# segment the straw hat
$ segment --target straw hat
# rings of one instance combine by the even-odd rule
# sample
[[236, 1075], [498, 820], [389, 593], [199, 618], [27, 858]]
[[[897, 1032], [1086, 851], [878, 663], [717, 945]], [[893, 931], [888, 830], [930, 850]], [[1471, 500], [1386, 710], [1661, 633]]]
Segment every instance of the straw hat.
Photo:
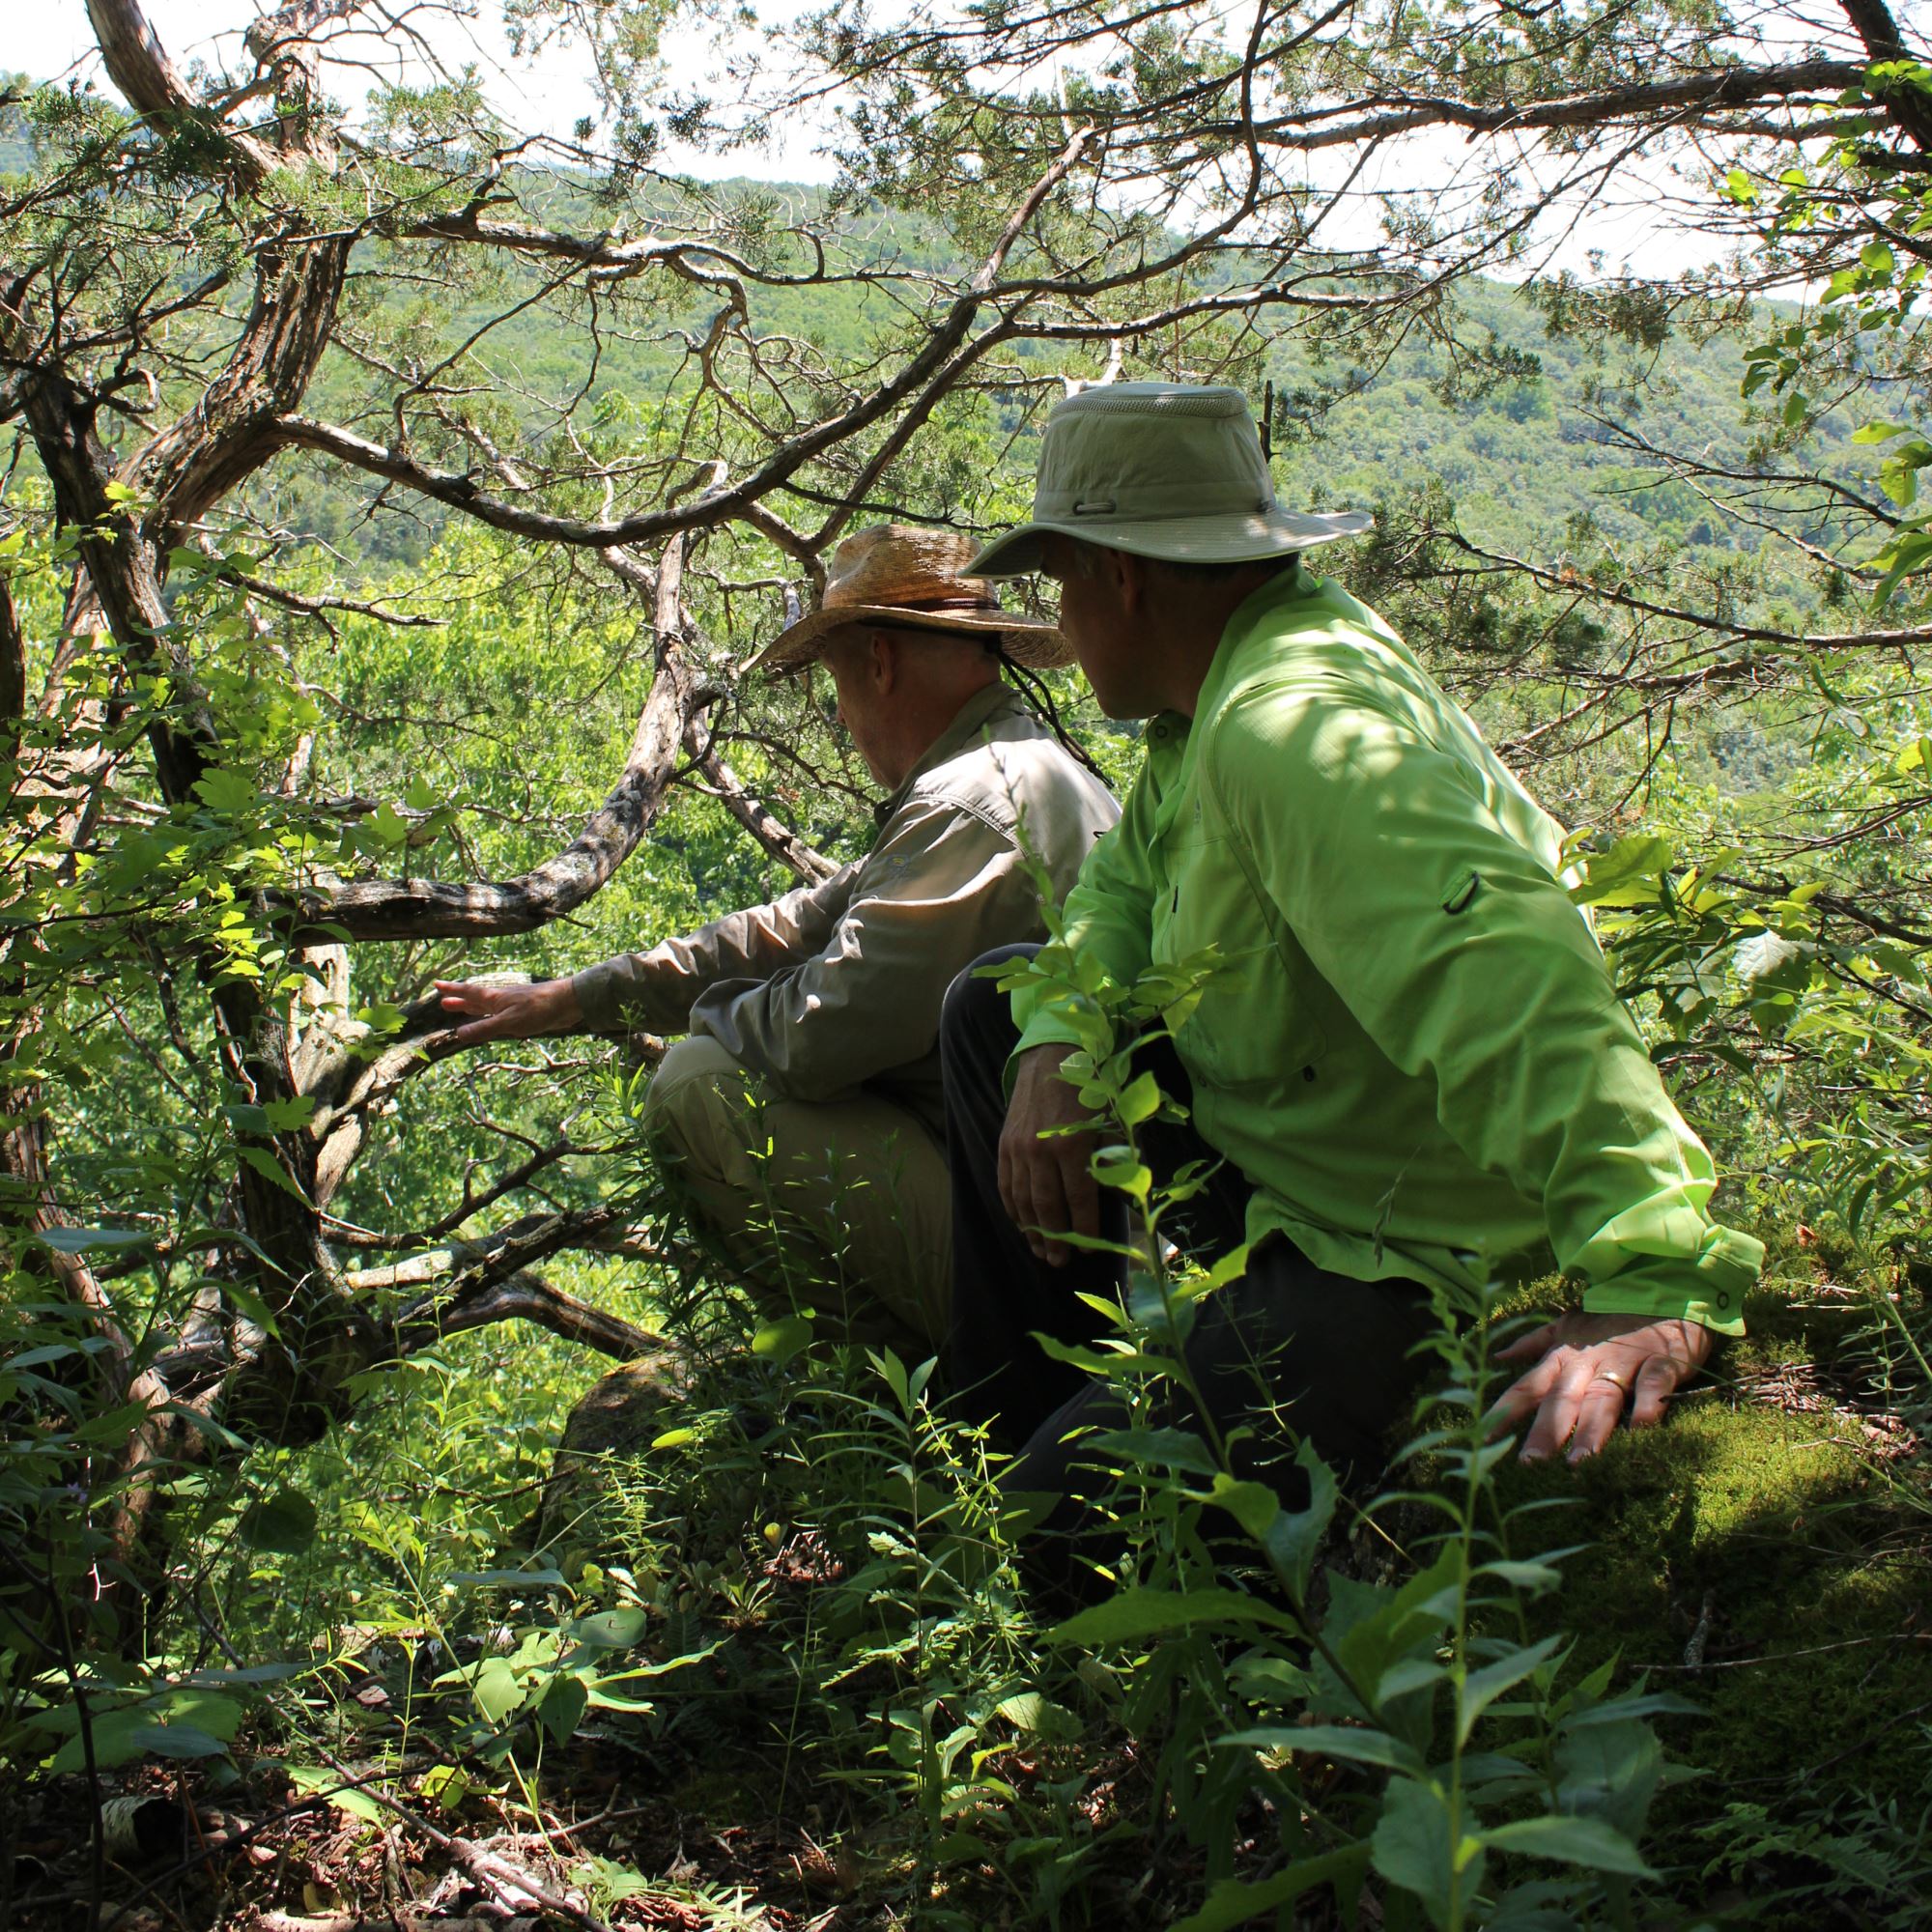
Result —
[[1232, 387], [1136, 383], [1096, 385], [1062, 401], [1052, 411], [1042, 436], [1032, 522], [981, 549], [969, 567], [980, 577], [1009, 577], [1038, 570], [1042, 562], [1042, 537], [1050, 531], [1148, 557], [1183, 562], [1240, 563], [1288, 554], [1372, 529], [1374, 519], [1361, 512], [1322, 514], [1281, 509], [1244, 394]]
[[891, 524], [864, 530], [843, 541], [834, 553], [820, 609], [787, 628], [750, 663], [748, 670], [781, 670], [809, 664], [822, 653], [831, 635], [846, 625], [871, 623], [1003, 640], [1006, 654], [1022, 666], [1043, 668], [1071, 663], [1072, 651], [1056, 627], [1042, 619], [1003, 610], [990, 585], [962, 573], [978, 548], [974, 540], [950, 532]]

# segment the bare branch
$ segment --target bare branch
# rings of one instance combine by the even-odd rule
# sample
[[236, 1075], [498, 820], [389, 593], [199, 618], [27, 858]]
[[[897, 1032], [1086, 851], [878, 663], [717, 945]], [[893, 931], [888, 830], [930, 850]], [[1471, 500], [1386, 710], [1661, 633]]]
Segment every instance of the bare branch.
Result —
[[[1350, 100], [1346, 107], [1303, 110], [1259, 123], [1254, 130], [1262, 146], [1302, 152], [1379, 140], [1439, 127], [1463, 128], [1473, 134], [1508, 134], [1590, 128], [1630, 122], [1648, 123], [1694, 109], [1703, 113], [1769, 99], [1830, 98], [1863, 81], [1867, 70], [1858, 62], [1821, 60], [1761, 68], [1735, 66], [1592, 93], [1487, 104], [1447, 97], [1387, 97], [1385, 102]], [[1200, 131], [1209, 137], [1239, 136], [1236, 123], [1207, 123]]]
[[320, 616], [331, 612], [363, 615], [396, 628], [443, 628], [447, 620], [427, 615], [396, 611], [379, 604], [333, 596], [308, 597], [244, 572], [229, 571], [221, 573], [223, 581], [231, 582], [254, 595], [282, 608], [304, 614]]
[[[86, 0], [89, 18], [111, 79], [137, 113], [161, 125], [191, 119], [212, 124], [212, 116], [197, 102], [153, 29], [137, 0]], [[280, 163], [274, 150], [251, 135], [223, 128], [220, 135], [233, 154], [238, 170], [246, 180], [259, 181]]]
[[837, 864], [815, 850], [772, 812], [750, 789], [719, 753], [714, 741], [695, 718], [686, 728], [685, 743], [697, 769], [708, 779], [714, 794], [751, 837], [769, 854], [786, 866], [805, 883], [817, 883], [838, 870]]
[[656, 672], [617, 783], [569, 846], [530, 871], [499, 884], [409, 881], [357, 883], [302, 894], [298, 908], [304, 930], [322, 937], [377, 940], [490, 935], [532, 930], [569, 912], [599, 892], [635, 849], [662, 802], [697, 695], [681, 641], [682, 540], [673, 539], [660, 563], [655, 585], [658, 624]]
[[1527, 578], [1548, 588], [1574, 593], [1580, 590], [1597, 601], [1744, 643], [1767, 643], [1807, 651], [1856, 649], [1892, 649], [1932, 642], [1932, 625], [1835, 634], [1803, 634], [1768, 626], [1746, 624], [1657, 603], [1629, 591], [1598, 584], [1573, 571], [1552, 570], [1513, 555], [1477, 545], [1454, 530], [1433, 526], [1423, 533], [1467, 554]]
[[522, 1269], [505, 1280], [470, 1288], [456, 1288], [421, 1297], [399, 1315], [393, 1326], [392, 1352], [400, 1358], [433, 1346], [446, 1336], [510, 1320], [526, 1320], [564, 1339], [621, 1360], [635, 1359], [667, 1347], [664, 1338], [569, 1295], [532, 1273]]

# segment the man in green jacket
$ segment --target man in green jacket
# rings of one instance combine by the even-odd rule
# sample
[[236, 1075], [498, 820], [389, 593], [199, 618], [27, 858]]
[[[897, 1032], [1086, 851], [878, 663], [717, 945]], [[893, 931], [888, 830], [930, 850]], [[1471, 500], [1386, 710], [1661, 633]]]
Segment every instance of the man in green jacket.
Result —
[[[1428, 1287], [1469, 1288], [1515, 1258], [1548, 1254], [1586, 1282], [1582, 1310], [1540, 1327], [1511, 1352], [1532, 1365], [1502, 1400], [1501, 1422], [1535, 1414], [1522, 1454], [1593, 1454], [1625, 1411], [1644, 1426], [1740, 1317], [1762, 1247], [1707, 1217], [1714, 1165], [1668, 1097], [1586, 923], [1562, 884], [1561, 834], [1380, 617], [1307, 568], [1306, 552], [1370, 526], [1363, 515], [1299, 515], [1280, 509], [1242, 395], [1226, 388], [1119, 384], [1063, 401], [1044, 430], [1033, 523], [987, 547], [971, 567], [985, 576], [1042, 570], [1062, 582], [1061, 627], [1108, 716], [1146, 720], [1147, 755], [1117, 828], [1097, 843], [1065, 905], [1065, 944], [1120, 985], [1214, 947], [1227, 964], [1151, 1063], [1192, 1107], [1189, 1125], [1148, 1130], [1155, 1173], [1205, 1153], [1222, 1164], [1191, 1212], [1206, 1246], [1252, 1245], [1246, 1276], [1208, 1301], [1187, 1349], [1199, 1382], [1223, 1422], [1253, 1412], [1258, 1391], [1333, 1461], [1370, 1463], [1414, 1391], [1407, 1349], [1429, 1326]], [[954, 1375], [1028, 1451], [1014, 1486], [1058, 1492], [1069, 1473], [1069, 1433], [1109, 1419], [1106, 1392], [1040, 1351], [1032, 1331], [1091, 1339], [1099, 1320], [1080, 1295], [1112, 1286], [1114, 1259], [1058, 1239], [1124, 1226], [1092, 1178], [1085, 1111], [1059, 1067], [1076, 1037], [1064, 992], [1036, 980], [1007, 1003], [984, 977], [956, 981], [942, 1035], [954, 1189]]]

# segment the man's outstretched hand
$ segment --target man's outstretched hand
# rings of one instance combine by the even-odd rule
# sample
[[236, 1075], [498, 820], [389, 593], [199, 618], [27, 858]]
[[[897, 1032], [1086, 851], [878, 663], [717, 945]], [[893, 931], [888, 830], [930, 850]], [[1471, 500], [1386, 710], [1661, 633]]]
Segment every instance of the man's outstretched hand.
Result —
[[469, 1046], [492, 1040], [554, 1036], [576, 1032], [582, 1018], [573, 982], [566, 978], [541, 981], [435, 981], [442, 1009], [463, 1022], [455, 1026], [452, 1037], [455, 1046]]
[[1520, 1452], [1525, 1462], [1543, 1459], [1568, 1446], [1572, 1463], [1596, 1453], [1606, 1442], [1629, 1404], [1632, 1427], [1649, 1427], [1660, 1420], [1670, 1398], [1710, 1355], [1712, 1331], [1689, 1320], [1648, 1320], [1634, 1316], [1570, 1313], [1523, 1336], [1499, 1353], [1498, 1360], [1535, 1362], [1503, 1395], [1491, 1412], [1492, 1435], [1503, 1435], [1535, 1410], [1535, 1417]]

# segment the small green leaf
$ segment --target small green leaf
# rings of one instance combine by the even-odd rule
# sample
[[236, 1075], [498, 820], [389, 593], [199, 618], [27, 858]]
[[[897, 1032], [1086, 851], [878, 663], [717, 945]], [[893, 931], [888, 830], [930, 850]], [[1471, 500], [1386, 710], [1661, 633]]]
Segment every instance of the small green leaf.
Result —
[[647, 1612], [641, 1608], [632, 1607], [596, 1613], [578, 1620], [571, 1625], [569, 1633], [581, 1644], [600, 1650], [627, 1649], [638, 1641], [647, 1624]]
[[473, 1700], [485, 1719], [493, 1724], [499, 1724], [523, 1704], [526, 1694], [526, 1688], [506, 1659], [498, 1657], [486, 1660], [478, 1669], [470, 1687]]
[[297, 1789], [307, 1795], [322, 1798], [342, 1811], [364, 1822], [376, 1824], [384, 1823], [388, 1815], [381, 1804], [365, 1791], [345, 1784], [342, 1774], [327, 1768], [292, 1765], [285, 1767], [285, 1774]]
[[[1448, 1904], [1465, 1861], [1445, 1796], [1437, 1786], [1410, 1776], [1397, 1776], [1390, 1780], [1384, 1793], [1380, 1817], [1372, 1838], [1372, 1864], [1385, 1880], [1422, 1899], [1436, 1924], [1446, 1923]], [[1464, 1892], [1475, 1890], [1478, 1877], [1471, 1875], [1464, 1884]]]
[[553, 1740], [559, 1745], [565, 1744], [575, 1732], [588, 1704], [589, 1692], [584, 1683], [576, 1675], [565, 1675], [554, 1679], [537, 1707], [537, 1717]]
[[1326, 1884], [1334, 1887], [1338, 1896], [1360, 1886], [1369, 1854], [1368, 1845], [1359, 1842], [1293, 1863], [1259, 1882], [1220, 1879], [1198, 1910], [1173, 1925], [1172, 1932], [1228, 1932], [1268, 1914], [1276, 1914], [1302, 1894]]
[[145, 1231], [97, 1228], [75, 1228], [56, 1227], [43, 1230], [38, 1238], [47, 1247], [64, 1254], [77, 1255], [92, 1252], [119, 1253], [153, 1245], [156, 1236]]
[[1529, 1855], [1636, 1878], [1655, 1875], [1627, 1836], [1600, 1819], [1543, 1815], [1492, 1828], [1482, 1834], [1484, 1843], [1493, 1849]]
[[432, 1767], [422, 1777], [419, 1789], [422, 1797], [445, 1811], [457, 1810], [478, 1785], [460, 1766], [440, 1764]]
[[1222, 1746], [1262, 1748], [1288, 1748], [1333, 1760], [1364, 1763], [1420, 1776], [1426, 1768], [1420, 1753], [1411, 1746], [1386, 1732], [1369, 1727], [1320, 1724], [1257, 1727], [1237, 1732], [1218, 1740]]
[[810, 1346], [813, 1333], [812, 1322], [803, 1315], [792, 1315], [767, 1324], [753, 1336], [751, 1346], [753, 1354], [779, 1367]]
[[1501, 1694], [1533, 1675], [1549, 1659], [1564, 1647], [1568, 1640], [1561, 1632], [1532, 1645], [1514, 1649], [1497, 1661], [1469, 1673], [1462, 1687], [1458, 1702], [1457, 1745], [1463, 1746], [1482, 1712]]
[[1247, 1533], [1258, 1542], [1263, 1541], [1281, 1510], [1280, 1500], [1272, 1489], [1259, 1482], [1237, 1480], [1218, 1471], [1213, 1480], [1208, 1499], [1230, 1513]]
[[1125, 1463], [1182, 1470], [1211, 1480], [1218, 1474], [1218, 1465], [1203, 1439], [1189, 1431], [1171, 1429], [1133, 1429], [1100, 1432], [1087, 1438], [1094, 1448]]
[[143, 1753], [170, 1759], [190, 1760], [226, 1755], [227, 1747], [219, 1738], [198, 1726], [188, 1724], [150, 1722], [135, 1733], [133, 1739]]
[[1057, 1643], [1079, 1645], [1131, 1641], [1205, 1623], [1264, 1623], [1276, 1628], [1294, 1629], [1293, 1621], [1261, 1599], [1224, 1590], [1202, 1590], [1182, 1593], [1148, 1588], [1130, 1588], [1064, 1621], [1046, 1634]]
[[303, 1190], [266, 1149], [247, 1145], [238, 1145], [235, 1151], [239, 1157], [252, 1169], [306, 1207], [311, 1206]]
[[1131, 1156], [1102, 1151], [1094, 1155], [1089, 1164], [1094, 1179], [1101, 1185], [1121, 1190], [1136, 1201], [1144, 1201], [1151, 1190], [1152, 1181], [1151, 1170], [1143, 1163]]
[[1024, 1733], [1050, 1741], [1063, 1740], [1076, 1736], [1081, 1728], [1078, 1718], [1064, 1706], [1034, 1690], [1010, 1695], [995, 1706], [995, 1713]]
[[40, 1366], [77, 1355], [81, 1351], [74, 1344], [47, 1344], [32, 1348], [6, 1358], [3, 1366], [10, 1371], [19, 1371]]
[[[1570, 896], [1578, 904], [1588, 905], [1605, 903], [1612, 894], [1630, 893], [1641, 882], [1658, 880], [1669, 869], [1673, 855], [1668, 840], [1653, 835], [1635, 835], [1619, 839], [1608, 852], [1590, 856], [1586, 883], [1572, 889]], [[1643, 898], [1655, 896], [1654, 893], [1645, 892]], [[1624, 902], [1644, 902], [1640, 899]]]
[[253, 775], [233, 767], [216, 767], [194, 781], [193, 790], [206, 806], [216, 812], [231, 815], [245, 811], [256, 803], [259, 793]]
[[1152, 1072], [1144, 1072], [1135, 1078], [1121, 1094], [1114, 1111], [1122, 1124], [1130, 1128], [1151, 1118], [1160, 1108], [1162, 1096]]

